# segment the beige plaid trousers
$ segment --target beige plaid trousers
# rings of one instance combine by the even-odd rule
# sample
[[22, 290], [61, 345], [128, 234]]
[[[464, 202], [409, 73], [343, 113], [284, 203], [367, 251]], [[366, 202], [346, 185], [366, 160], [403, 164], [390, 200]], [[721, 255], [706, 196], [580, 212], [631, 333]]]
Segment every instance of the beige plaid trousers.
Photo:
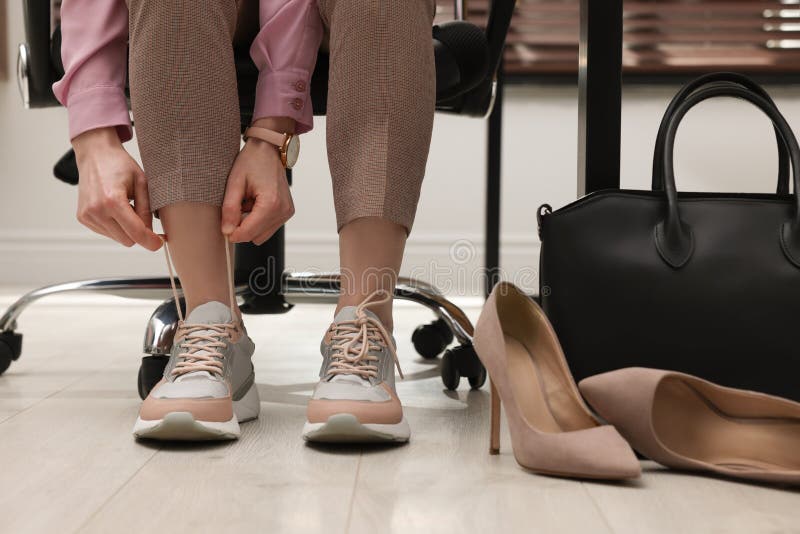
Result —
[[[359, 217], [380, 216], [411, 230], [430, 145], [435, 103], [435, 66], [430, 32], [435, 9], [434, 0], [317, 0], [330, 53], [326, 142], [333, 187], [338, 228]], [[132, 106], [143, 167], [148, 178], [152, 210], [178, 202], [222, 203], [228, 173], [239, 150], [240, 128], [236, 75], [233, 58], [233, 39], [252, 39], [257, 28], [246, 28], [236, 20], [254, 20], [238, 16], [251, 0], [207, 0], [200, 3], [188, 0], [128, 0], [130, 43], [129, 69]]]

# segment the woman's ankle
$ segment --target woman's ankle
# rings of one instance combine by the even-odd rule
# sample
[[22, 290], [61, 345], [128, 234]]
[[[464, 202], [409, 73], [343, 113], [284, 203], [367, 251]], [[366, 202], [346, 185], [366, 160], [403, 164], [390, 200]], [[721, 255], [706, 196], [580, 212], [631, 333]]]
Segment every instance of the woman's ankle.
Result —
[[237, 320], [243, 323], [243, 315], [236, 301], [231, 307], [229, 303], [229, 298], [221, 297], [208, 297], [203, 299], [191, 300], [186, 299], [185, 315], [183, 316], [187, 317], [197, 308], [205, 304], [212, 302], [218, 302], [230, 307], [232, 312], [232, 318], [235, 322]]
[[[393, 301], [387, 303], [379, 306], [371, 307], [370, 311], [376, 315], [385, 329], [390, 333], [393, 333]], [[334, 313], [335, 317], [344, 307], [355, 307], [359, 305], [363, 299], [355, 300], [340, 298]]]

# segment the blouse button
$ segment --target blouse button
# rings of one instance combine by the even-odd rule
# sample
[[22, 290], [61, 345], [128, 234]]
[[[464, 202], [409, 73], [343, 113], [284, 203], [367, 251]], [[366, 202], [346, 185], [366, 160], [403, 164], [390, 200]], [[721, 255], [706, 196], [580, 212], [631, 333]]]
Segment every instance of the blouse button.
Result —
[[292, 102], [293, 107], [297, 110], [299, 110], [303, 107], [303, 103], [302, 99], [298, 98], [295, 98]]
[[300, 80], [298, 80], [295, 84], [295, 89], [299, 92], [304, 92], [306, 88], [306, 85], [304, 81]]

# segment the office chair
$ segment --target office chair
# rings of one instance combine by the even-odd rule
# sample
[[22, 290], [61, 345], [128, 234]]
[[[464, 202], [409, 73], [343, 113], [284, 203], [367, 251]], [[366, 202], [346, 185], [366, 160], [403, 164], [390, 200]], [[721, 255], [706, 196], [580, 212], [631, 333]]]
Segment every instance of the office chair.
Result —
[[[437, 111], [475, 117], [486, 117], [493, 108], [497, 81], [496, 76], [516, 0], [492, 0], [485, 31], [463, 19], [464, 9], [463, 0], [455, 0], [456, 20], [433, 26], [432, 32], [436, 69]], [[26, 294], [13, 303], [0, 319], [0, 375], [21, 355], [22, 334], [16, 331], [16, 320], [27, 306], [46, 296], [71, 291], [90, 291], [126, 297], [164, 300], [152, 314], [145, 331], [142, 361], [138, 378], [139, 395], [144, 398], [161, 377], [167, 362], [178, 320], [168, 277], [136, 278], [132, 277], [76, 281], [43, 287]], [[334, 303], [339, 293], [339, 275], [284, 272], [284, 232], [283, 227], [263, 245], [237, 244], [235, 248], [235, 284], [244, 314], [286, 313], [296, 304], [315, 302]], [[436, 318], [433, 322], [417, 327], [412, 336], [413, 346], [422, 357], [432, 359], [442, 353], [441, 374], [444, 385], [451, 390], [458, 388], [461, 377], [466, 377], [473, 388], [481, 388], [487, 376], [472, 347], [473, 326], [465, 314], [431, 285], [421, 281], [400, 277], [394, 292], [396, 298], [411, 300], [430, 309]], [[24, 5], [26, 42], [19, 45], [17, 73], [21, 95], [26, 108], [59, 106], [50, 87], [64, 72], [60, 54], [61, 34], [51, 9], [51, 0], [22, 0]], [[258, 70], [249, 57], [248, 46], [235, 50], [242, 130], [251, 122]], [[321, 51], [310, 83], [314, 115], [325, 115], [327, 100], [328, 56]], [[54, 176], [67, 183], [78, 184], [78, 173], [74, 153], [71, 149], [54, 165]], [[455, 338], [457, 345], [446, 350]]]

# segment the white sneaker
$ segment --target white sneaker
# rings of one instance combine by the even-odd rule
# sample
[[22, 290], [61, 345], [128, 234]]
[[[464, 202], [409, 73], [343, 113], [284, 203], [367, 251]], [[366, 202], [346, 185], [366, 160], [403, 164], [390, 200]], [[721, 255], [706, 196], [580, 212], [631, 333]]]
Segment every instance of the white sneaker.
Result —
[[384, 303], [392, 297], [387, 291], [379, 290], [369, 296], [357, 307], [346, 307], [339, 311], [321, 343], [323, 362], [318, 383], [308, 404], [307, 419], [303, 432], [304, 440], [323, 442], [406, 442], [410, 436], [410, 428], [403, 415], [402, 406], [396, 392], [394, 371], [395, 365], [402, 376], [395, 350], [396, 344], [393, 338], [385, 329], [376, 315], [366, 308]]
[[[231, 308], [224, 303], [212, 301], [195, 308], [184, 321], [181, 317], [168, 364], [165, 369], [163, 378], [151, 391], [142, 404], [133, 432], [136, 437], [170, 440], [205, 440], [238, 438], [240, 434], [239, 423], [257, 418], [260, 410], [260, 401], [254, 378], [254, 368], [251, 360], [254, 350], [254, 345], [240, 320], [235, 318]], [[168, 250], [167, 257], [171, 277], [174, 281]]]

